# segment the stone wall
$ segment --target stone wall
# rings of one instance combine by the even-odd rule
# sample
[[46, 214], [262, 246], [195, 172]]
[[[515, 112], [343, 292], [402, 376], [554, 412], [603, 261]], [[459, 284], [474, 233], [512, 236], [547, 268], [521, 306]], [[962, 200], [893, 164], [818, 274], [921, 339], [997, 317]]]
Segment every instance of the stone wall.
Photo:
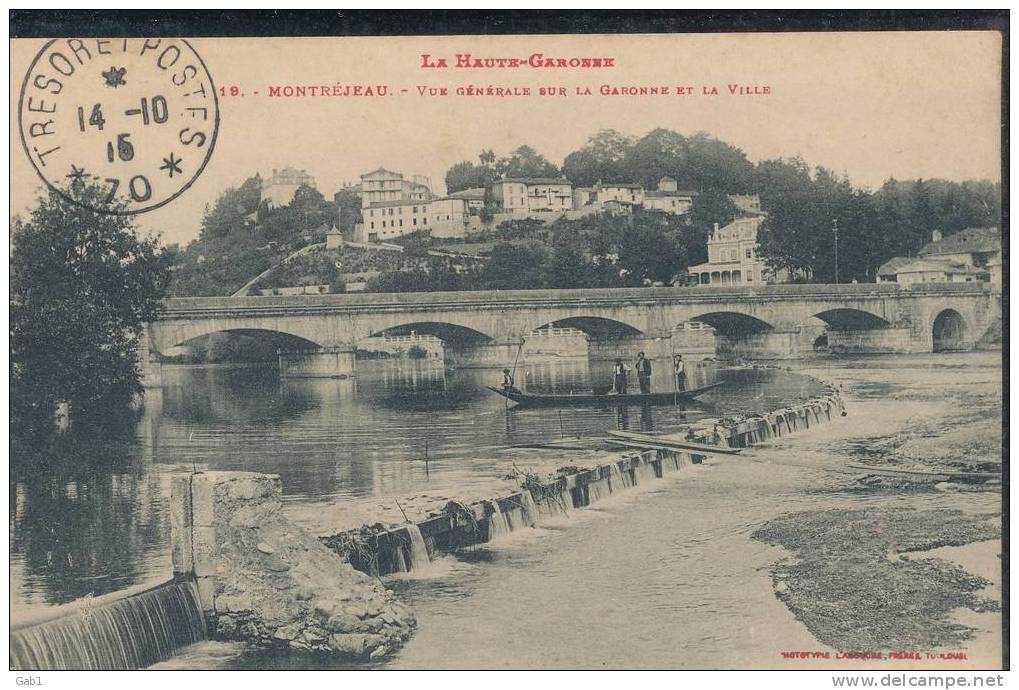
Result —
[[347, 378], [355, 375], [355, 350], [351, 347], [333, 347], [314, 350], [287, 352], [280, 352], [278, 357], [280, 374], [281, 378]]
[[359, 658], [377, 658], [387, 655], [409, 637], [416, 623], [413, 613], [375, 580], [351, 567], [307, 532], [287, 520], [281, 513], [282, 491], [279, 476], [244, 472], [203, 472], [174, 478], [171, 498], [172, 556], [175, 576], [196, 578], [201, 604], [213, 638], [239, 641], [294, 650], [330, 653]]
[[890, 327], [881, 329], [868, 329], [842, 330], [828, 329], [827, 334], [827, 346], [833, 353], [906, 353], [914, 351], [914, 345], [911, 328], [896, 328]]

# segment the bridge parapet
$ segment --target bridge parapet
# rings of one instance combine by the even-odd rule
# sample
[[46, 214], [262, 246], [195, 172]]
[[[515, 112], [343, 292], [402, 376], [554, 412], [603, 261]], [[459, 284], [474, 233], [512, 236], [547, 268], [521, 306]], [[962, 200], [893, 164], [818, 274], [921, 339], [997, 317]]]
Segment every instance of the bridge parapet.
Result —
[[[537, 328], [561, 325], [611, 326], [619, 338], [663, 339], [677, 325], [693, 321], [709, 323], [737, 349], [748, 344], [768, 352], [779, 350], [787, 339], [798, 353], [810, 348], [820, 328], [843, 333], [843, 342], [866, 342], [870, 348], [894, 340], [894, 350], [931, 351], [933, 321], [946, 310], [958, 312], [970, 343], [978, 339], [1000, 308], [1000, 291], [981, 283], [943, 284], [928, 283], [919, 285], [869, 284], [744, 286], [715, 289], [700, 287], [416, 293], [388, 293], [246, 297], [177, 298], [165, 300], [163, 313], [150, 327], [152, 349], [157, 353], [211, 332], [265, 332], [298, 338], [310, 349], [353, 348], [364, 339], [401, 328], [422, 331], [420, 323], [470, 336], [472, 347], [489, 346], [490, 353], [507, 344], [518, 344]], [[910, 331], [907, 344], [902, 333]]]

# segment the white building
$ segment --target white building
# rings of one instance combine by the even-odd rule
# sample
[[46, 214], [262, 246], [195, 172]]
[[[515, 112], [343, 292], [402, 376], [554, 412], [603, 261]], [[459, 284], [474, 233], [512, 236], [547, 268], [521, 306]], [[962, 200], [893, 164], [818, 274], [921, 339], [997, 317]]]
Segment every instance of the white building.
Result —
[[659, 180], [657, 190], [645, 192], [644, 207], [648, 209], [661, 211], [676, 215], [687, 214], [692, 206], [696, 192], [690, 191], [682, 191], [678, 189], [677, 181], [673, 178], [666, 176]]
[[973, 282], [988, 282], [990, 277], [988, 270], [975, 267], [971, 265], [944, 260], [932, 259], [918, 259], [908, 262], [898, 268], [895, 273], [895, 282], [905, 285], [918, 283]]
[[444, 197], [425, 202], [409, 201], [375, 202], [371, 207], [362, 210], [363, 222], [355, 228], [355, 241], [377, 243], [386, 241], [419, 231], [429, 231], [433, 238], [461, 238], [465, 236], [470, 214], [468, 201], [462, 198]]
[[484, 207], [485, 201], [485, 188], [469, 188], [447, 195], [451, 198], [465, 200], [471, 213], [476, 214]]
[[918, 258], [904, 257], [894, 257], [882, 265], [877, 271], [877, 282], [896, 282], [905, 284], [928, 282], [989, 282], [999, 287], [1002, 283], [1001, 234], [997, 227], [984, 228], [967, 228], [944, 238], [939, 230], [932, 233], [932, 241], [920, 249]]
[[564, 178], [505, 178], [492, 184], [492, 198], [494, 203], [502, 212], [518, 214], [541, 211], [565, 211], [573, 209], [573, 184]]
[[426, 177], [415, 175], [409, 181], [400, 173], [381, 168], [361, 175], [360, 191], [363, 210], [376, 204], [403, 201], [427, 201], [432, 198], [432, 193]]
[[708, 242], [708, 262], [688, 268], [694, 283], [701, 285], [761, 284], [773, 281], [774, 277], [763, 260], [756, 255], [757, 235], [763, 216], [756, 216], [737, 219], [720, 229], [717, 224]]
[[277, 208], [289, 205], [293, 200], [295, 192], [302, 185], [315, 187], [315, 179], [303, 170], [299, 170], [289, 167], [281, 169], [273, 169], [273, 174], [262, 183], [261, 199], [268, 202], [271, 207]]
[[611, 183], [605, 184], [599, 183], [592, 187], [581, 187], [573, 189], [573, 209], [579, 210], [587, 206], [599, 206], [611, 201], [633, 205], [643, 205], [645, 201], [645, 190], [640, 184]]
[[753, 194], [741, 195], [731, 194], [727, 196], [733, 204], [745, 215], [763, 215], [764, 213], [761, 208], [761, 202], [758, 194]]

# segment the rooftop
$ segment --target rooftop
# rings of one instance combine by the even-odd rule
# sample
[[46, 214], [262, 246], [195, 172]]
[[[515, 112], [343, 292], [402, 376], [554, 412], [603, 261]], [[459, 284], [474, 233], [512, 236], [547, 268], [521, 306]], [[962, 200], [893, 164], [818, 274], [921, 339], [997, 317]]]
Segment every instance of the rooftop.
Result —
[[549, 178], [535, 177], [533, 178], [505, 178], [494, 182], [493, 184], [508, 183], [535, 184], [548, 184], [571, 185], [573, 184], [566, 178]]
[[[424, 200], [402, 199], [400, 200], [376, 202], [371, 202], [369, 208], [395, 207], [404, 206], [422, 206], [427, 205], [430, 200]], [[435, 201], [439, 199], [431, 199]]]
[[388, 176], [400, 178], [402, 179], [403, 175], [401, 173], [395, 172], [381, 167], [370, 172], [362, 174], [361, 177], [362, 179], [373, 176], [387, 175]]
[[449, 194], [449, 198], [456, 198], [472, 200], [483, 200], [485, 195], [485, 188], [469, 188]]
[[964, 264], [935, 259], [917, 259], [908, 262], [895, 272], [899, 274], [908, 273], [939, 272], [955, 274], [987, 274], [986, 270]]
[[915, 259], [908, 257], [893, 257], [893, 258], [881, 265], [878, 270], [878, 275], [893, 275], [897, 273], [899, 269], [913, 262]]
[[610, 182], [600, 182], [594, 186], [595, 189], [600, 188], [624, 188], [643, 189], [643, 185], [632, 183]]
[[672, 191], [648, 190], [644, 196], [651, 198], [682, 197], [687, 197], [691, 198], [697, 196], [699, 192], [693, 191], [686, 191], [682, 190]]
[[952, 254], [982, 252], [995, 252], [1001, 250], [1001, 234], [998, 227], [989, 227], [987, 228], [967, 228], [944, 238], [940, 241], [928, 243], [918, 253], [922, 256], [932, 256], [944, 254]]

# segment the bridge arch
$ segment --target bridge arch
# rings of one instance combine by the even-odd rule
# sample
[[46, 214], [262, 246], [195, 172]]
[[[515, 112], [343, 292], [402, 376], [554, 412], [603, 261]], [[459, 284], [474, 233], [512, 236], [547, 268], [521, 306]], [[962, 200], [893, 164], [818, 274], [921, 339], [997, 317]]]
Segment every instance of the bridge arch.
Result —
[[304, 336], [286, 331], [266, 328], [213, 328], [188, 335], [182, 338], [178, 335], [170, 338], [168, 342], [161, 346], [160, 355], [178, 348], [184, 348], [196, 345], [214, 335], [224, 334], [245, 336], [270, 343], [280, 350], [312, 350], [321, 348], [320, 344]]
[[483, 344], [492, 342], [495, 338], [488, 334], [471, 327], [443, 321], [420, 321], [399, 324], [371, 332], [368, 337], [403, 336], [414, 334], [434, 336], [446, 344], [457, 346], [467, 346]]
[[756, 317], [744, 313], [728, 311], [719, 311], [704, 313], [693, 317], [688, 320], [709, 324], [719, 334], [727, 336], [734, 336], [764, 333], [775, 329], [773, 325]]
[[549, 328], [572, 328], [582, 331], [594, 340], [606, 340], [616, 338], [638, 336], [644, 334], [641, 330], [625, 322], [605, 317], [585, 316], [573, 316], [543, 323], [530, 331], [543, 330]]
[[932, 328], [933, 352], [939, 352], [962, 349], [965, 343], [966, 329], [965, 320], [959, 312], [953, 309], [944, 309], [933, 319]]
[[885, 319], [870, 312], [858, 309], [846, 308], [837, 308], [815, 313], [814, 317], [823, 321], [833, 330], [871, 330], [889, 327], [891, 323]]

